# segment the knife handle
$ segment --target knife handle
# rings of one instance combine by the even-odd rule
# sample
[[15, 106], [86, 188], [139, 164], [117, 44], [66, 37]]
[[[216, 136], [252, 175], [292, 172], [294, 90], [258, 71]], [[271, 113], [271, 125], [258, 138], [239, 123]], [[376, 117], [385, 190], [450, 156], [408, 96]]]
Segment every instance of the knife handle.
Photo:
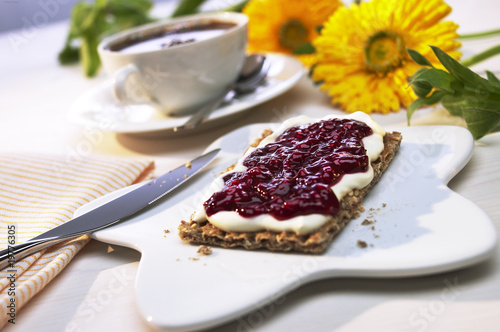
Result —
[[7, 267], [13, 268], [15, 263], [19, 261], [20, 259], [44, 249], [56, 243], [61, 242], [67, 238], [58, 239], [50, 238], [43, 238], [38, 240], [34, 239], [25, 242], [20, 244], [13, 245], [9, 245], [8, 248], [0, 251], [0, 271]]

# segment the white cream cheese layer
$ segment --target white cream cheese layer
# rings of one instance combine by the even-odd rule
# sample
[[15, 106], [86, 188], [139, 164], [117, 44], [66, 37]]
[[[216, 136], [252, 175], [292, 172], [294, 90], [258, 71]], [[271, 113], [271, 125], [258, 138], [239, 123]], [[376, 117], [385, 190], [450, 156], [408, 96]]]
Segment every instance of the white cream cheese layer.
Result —
[[[234, 211], [221, 211], [207, 218], [204, 207], [202, 206], [193, 214], [192, 219], [198, 223], [206, 219], [215, 226], [225, 231], [244, 232], [260, 231], [264, 230], [277, 231], [292, 231], [300, 235], [307, 234], [321, 227], [330, 217], [329, 215], [315, 214], [300, 216], [282, 221], [276, 219], [270, 215], [264, 214], [249, 218], [243, 217]], [[378, 159], [381, 153], [384, 148], [383, 139], [385, 132], [370, 116], [362, 112], [358, 112], [344, 116], [331, 116], [320, 119], [316, 119], [305, 116], [301, 116], [290, 119], [286, 121], [271, 135], [262, 140], [258, 147], [249, 149], [242, 158], [239, 159], [235, 167], [231, 172], [241, 172], [247, 170], [243, 163], [246, 157], [256, 149], [264, 146], [273, 141], [280, 135], [289, 128], [298, 125], [306, 124], [334, 118], [346, 118], [355, 120], [366, 123], [372, 129], [373, 134], [364, 138], [363, 143], [370, 162]], [[331, 187], [339, 201], [352, 189], [361, 189], [370, 183], [373, 178], [373, 170], [370, 163], [368, 171], [361, 173], [349, 174], [345, 174], [339, 182]], [[228, 174], [226, 173], [214, 180], [210, 188], [211, 193], [220, 191], [223, 187], [223, 177]]]

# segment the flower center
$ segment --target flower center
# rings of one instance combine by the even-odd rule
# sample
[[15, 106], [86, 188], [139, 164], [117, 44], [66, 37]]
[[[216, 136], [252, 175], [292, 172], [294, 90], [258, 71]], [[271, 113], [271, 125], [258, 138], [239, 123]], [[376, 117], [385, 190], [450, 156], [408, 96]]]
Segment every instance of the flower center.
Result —
[[368, 71], [385, 74], [402, 65], [406, 57], [406, 51], [403, 39], [395, 33], [386, 31], [378, 31], [368, 39], [365, 48], [365, 62]]
[[290, 19], [281, 26], [279, 30], [279, 41], [282, 46], [289, 49], [293, 51], [307, 42], [308, 30], [299, 20], [295, 19]]

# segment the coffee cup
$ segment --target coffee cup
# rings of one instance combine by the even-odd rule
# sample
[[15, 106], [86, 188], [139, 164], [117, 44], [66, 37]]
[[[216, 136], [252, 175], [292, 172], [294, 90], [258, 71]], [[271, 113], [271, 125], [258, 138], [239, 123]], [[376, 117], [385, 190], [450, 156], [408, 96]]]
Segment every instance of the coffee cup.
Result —
[[236, 81], [244, 61], [247, 38], [247, 18], [244, 14], [226, 12], [220, 13], [199, 14], [146, 25], [131, 29], [106, 38], [97, 47], [104, 69], [114, 77], [114, 93], [119, 100], [128, 104], [137, 104], [150, 103], [163, 113], [170, 116], [184, 116], [192, 113], [208, 103], [219, 98]]

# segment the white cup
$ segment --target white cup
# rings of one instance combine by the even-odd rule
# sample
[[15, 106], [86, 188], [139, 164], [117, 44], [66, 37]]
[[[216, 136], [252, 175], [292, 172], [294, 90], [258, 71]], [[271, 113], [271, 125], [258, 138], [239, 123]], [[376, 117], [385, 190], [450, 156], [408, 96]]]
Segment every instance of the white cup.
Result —
[[[247, 16], [242, 14], [226, 12], [194, 15], [146, 25], [125, 31], [104, 39], [99, 45], [98, 50], [104, 69], [115, 77], [114, 89], [116, 97], [123, 102], [130, 104], [152, 103], [164, 114], [174, 116], [183, 116], [194, 112], [204, 105], [221, 96], [237, 78], [244, 61], [247, 38]], [[131, 46], [128, 50], [124, 45], [144, 46], [134, 41], [143, 41], [156, 34], [188, 28], [194, 25], [206, 25], [215, 22], [233, 25], [217, 35], [164, 48], [133, 50]]]

